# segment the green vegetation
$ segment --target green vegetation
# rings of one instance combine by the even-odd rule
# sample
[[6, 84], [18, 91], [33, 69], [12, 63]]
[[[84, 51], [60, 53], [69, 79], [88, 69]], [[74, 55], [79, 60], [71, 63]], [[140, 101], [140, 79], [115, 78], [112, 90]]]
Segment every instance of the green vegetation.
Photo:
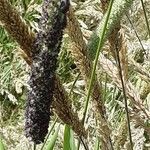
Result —
[[[49, 125], [49, 131], [43, 144], [34, 144], [27, 139], [24, 132], [25, 120], [24, 114], [27, 97], [28, 82], [30, 69], [32, 48], [35, 33], [39, 30], [38, 21], [40, 17], [42, 0], [13, 0], [9, 1], [5, 0], [0, 0], [0, 90], [0, 150], [62, 150], [114, 150], [149, 150], [150, 148], [150, 52], [150, 10], [150, 0], [144, 0], [135, 1], [131, 0], [109, 0], [110, 3], [102, 1], [92, 0], [83, 1], [79, 0], [73, 0], [71, 3], [71, 8], [68, 14], [68, 24], [64, 34], [57, 64], [57, 69], [54, 95], [54, 101], [52, 104], [51, 115]], [[4, 7], [6, 2], [10, 2], [13, 14], [9, 10]], [[17, 14], [22, 18], [17, 23]], [[11, 28], [10, 21], [13, 28]]]

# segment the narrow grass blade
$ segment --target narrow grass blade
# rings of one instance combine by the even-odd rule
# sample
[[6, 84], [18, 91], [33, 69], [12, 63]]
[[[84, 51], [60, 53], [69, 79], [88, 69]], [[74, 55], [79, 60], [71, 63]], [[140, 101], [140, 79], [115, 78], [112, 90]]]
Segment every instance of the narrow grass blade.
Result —
[[50, 141], [47, 146], [46, 149], [47, 150], [53, 150], [54, 146], [58, 136], [59, 128], [60, 130], [60, 125], [59, 125], [53, 135], [51, 136]]
[[72, 129], [67, 125], [65, 125], [64, 136], [63, 150], [76, 150], [75, 143], [75, 142]]
[[[98, 40], [99, 40], [98, 43], [97, 49], [94, 62], [91, 75], [90, 81], [87, 94], [85, 105], [83, 115], [82, 121], [83, 123], [84, 124], [88, 108], [88, 106], [89, 102], [92, 89], [92, 88], [94, 81], [96, 69], [97, 65], [100, 52], [103, 45], [105, 35], [106, 29], [107, 31], [107, 26], [109, 19], [112, 7], [114, 0], [110, 0], [109, 6], [108, 9], [108, 13], [106, 15], [106, 20], [105, 18], [103, 29], [102, 27], [102, 32], [98, 33], [100, 34]], [[80, 141], [78, 144], [78, 150], [79, 150], [80, 146]]]

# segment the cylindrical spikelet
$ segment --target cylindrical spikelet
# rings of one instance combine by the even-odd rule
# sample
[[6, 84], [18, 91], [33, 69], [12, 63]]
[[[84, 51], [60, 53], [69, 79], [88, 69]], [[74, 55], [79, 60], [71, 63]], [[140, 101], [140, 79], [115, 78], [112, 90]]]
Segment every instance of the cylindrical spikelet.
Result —
[[61, 0], [61, 5], [60, 3], [59, 12], [58, 10], [55, 14], [54, 12], [53, 22], [51, 28], [46, 34], [46, 43], [48, 47], [51, 51], [55, 51], [55, 52], [59, 50], [60, 48], [61, 43], [63, 34], [63, 29], [66, 27], [67, 23], [67, 19], [66, 14], [69, 9], [69, 4], [70, 6], [69, 0]]
[[31, 66], [31, 73], [29, 81], [29, 85], [28, 100], [26, 106], [26, 115], [25, 113], [26, 119], [25, 129], [26, 131], [26, 137], [28, 137], [37, 144], [43, 142], [46, 135], [48, 131], [48, 126], [50, 119], [50, 105], [52, 101], [54, 86], [54, 81], [55, 77], [54, 74], [55, 70], [55, 66], [52, 65], [55, 64], [55, 61], [50, 53], [46, 51], [45, 51], [40, 54], [40, 55], [35, 58], [34, 57], [33, 63]]
[[7, 31], [11, 36], [15, 40], [16, 40], [21, 47], [21, 49], [22, 47], [29, 58], [31, 55], [32, 47], [32, 43], [34, 38], [34, 34], [31, 33], [33, 32], [30, 32], [28, 27], [22, 20], [20, 16], [20, 15], [15, 8], [11, 6], [10, 1], [6, 0], [0, 0], [0, 20], [4, 25], [4, 26]]
[[[69, 8], [69, 1], [61, 1], [60, 5], [57, 8], [52, 20], [52, 24], [50, 29], [46, 31], [45, 32], [43, 37], [46, 37], [45, 41], [39, 39], [39, 35], [35, 41], [35, 48], [37, 48], [37, 50], [35, 50], [35, 54], [32, 55], [33, 60], [33, 64], [31, 66], [31, 73], [29, 83], [30, 88], [29, 89], [28, 94], [28, 98], [26, 108], [26, 114], [25, 112], [26, 121], [25, 125], [26, 137], [27, 137], [36, 144], [43, 142], [46, 135], [48, 131], [48, 127], [50, 118], [50, 107], [51, 103], [53, 100], [53, 96], [55, 77], [55, 71], [57, 67], [56, 65], [57, 63], [57, 57], [60, 50], [61, 42], [63, 34], [63, 29], [65, 28], [66, 24], [66, 13]], [[40, 47], [41, 49], [38, 48]]]

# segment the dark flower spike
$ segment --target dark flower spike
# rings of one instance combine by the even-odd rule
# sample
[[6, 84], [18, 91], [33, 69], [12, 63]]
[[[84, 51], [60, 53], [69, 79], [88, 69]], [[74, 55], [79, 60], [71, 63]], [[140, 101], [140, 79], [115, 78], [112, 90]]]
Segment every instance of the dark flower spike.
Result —
[[39, 30], [40, 31], [36, 34], [36, 38], [34, 44], [35, 49], [33, 49], [32, 56], [33, 57], [40, 53], [40, 52], [42, 48], [43, 43], [44, 45], [45, 37], [45, 32], [47, 25], [49, 16], [48, 12], [48, 8], [49, 10], [51, 0], [44, 0], [42, 6], [41, 18], [40, 19], [38, 24]]
[[69, 10], [70, 2], [69, 0], [61, 0], [61, 3], [60, 8], [63, 13], [65, 13]]
[[33, 63], [31, 66], [31, 72], [29, 82], [30, 88], [28, 94], [28, 99], [26, 107], [26, 112], [25, 117], [26, 115], [26, 122], [25, 126], [26, 134], [27, 137], [31, 138], [30, 140], [37, 144], [38, 144], [44, 141], [44, 139], [48, 131], [48, 126], [50, 119], [50, 105], [52, 101], [53, 96], [54, 84], [54, 79], [55, 77], [53, 75], [55, 70], [51, 67], [51, 62], [48, 61], [52, 60], [52, 56], [46, 51], [44, 51], [40, 53], [40, 55], [35, 58], [34, 57]]
[[[67, 23], [66, 14], [69, 9], [69, 4], [70, 4], [68, 0], [64, 1], [60, 0], [60, 5], [57, 5], [56, 10], [53, 14], [51, 27], [48, 30], [48, 26], [46, 29], [47, 24], [42, 26], [41, 28], [45, 27], [42, 32], [45, 38], [43, 42], [40, 38], [42, 37], [37, 36], [35, 44], [35, 48], [37, 48], [38, 53], [33, 54], [33, 62], [31, 66], [31, 72], [29, 82], [28, 82], [30, 87], [28, 93], [28, 98], [26, 106], [26, 114], [25, 112], [26, 121], [25, 125], [26, 137], [27, 137], [36, 144], [39, 144], [44, 141], [44, 139], [48, 131], [48, 129], [50, 118], [50, 107], [53, 100], [53, 95], [55, 79], [55, 73], [57, 66], [57, 58], [60, 50], [63, 33], [64, 28], [65, 28]], [[46, 13], [46, 10], [44, 10], [43, 13]], [[47, 5], [46, 1], [43, 5], [45, 4]], [[42, 7], [46, 9], [48, 8], [46, 7]], [[43, 14], [42, 16], [48, 16]], [[38, 48], [40, 47], [41, 49]]]

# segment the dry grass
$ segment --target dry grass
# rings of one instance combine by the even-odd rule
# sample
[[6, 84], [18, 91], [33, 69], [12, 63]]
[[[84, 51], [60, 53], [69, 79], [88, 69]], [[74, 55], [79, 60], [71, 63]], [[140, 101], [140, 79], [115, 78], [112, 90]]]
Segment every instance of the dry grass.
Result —
[[[134, 145], [133, 150], [148, 150], [150, 147], [150, 131], [149, 127], [150, 113], [150, 83], [150, 65], [149, 61], [150, 55], [149, 51], [150, 43], [143, 12], [140, 1], [135, 1], [128, 14], [142, 42], [146, 55], [141, 55], [142, 49], [132, 27], [126, 17], [125, 15], [115, 27], [108, 40], [105, 44], [99, 57], [99, 62], [97, 66], [97, 74], [94, 83], [93, 90], [91, 94], [91, 101], [89, 104], [85, 124], [79, 120], [83, 117], [84, 104], [93, 64], [93, 62], [88, 54], [87, 46], [91, 35], [107, 8], [107, 1], [101, 0], [101, 2], [88, 0], [84, 2], [79, 2], [74, 0], [68, 14], [68, 26], [64, 38], [62, 51], [68, 50], [68, 55], [71, 51], [71, 55], [65, 56], [71, 58], [72, 56], [77, 68], [73, 69], [70, 69], [71, 79], [66, 80], [65, 84], [70, 86], [64, 86], [58, 75], [56, 75], [55, 89], [53, 107], [59, 118], [65, 123], [71, 126], [77, 135], [85, 137], [89, 143], [88, 147], [92, 150], [100, 136], [100, 144], [102, 150], [111, 150], [110, 145], [110, 137], [111, 139], [115, 150], [125, 149], [129, 149], [130, 146], [128, 137], [126, 116], [125, 114], [124, 97], [122, 93], [122, 89], [117, 62], [115, 48], [118, 48], [122, 71], [128, 103], [131, 127], [131, 131]], [[7, 42], [10, 44], [15, 43], [11, 41], [3, 42], [5, 41], [0, 42], [1, 62], [0, 66], [2, 77], [7, 77], [8, 71], [5, 75], [5, 69], [8, 65], [3, 62], [7, 62], [9, 66], [14, 66], [10, 70], [10, 75], [12, 74], [11, 70], [15, 66], [6, 56], [13, 51], [12, 56], [16, 49], [19, 49], [21, 55], [26, 61], [30, 65], [32, 61], [30, 57], [31, 55], [34, 38], [34, 32], [31, 32], [23, 20], [28, 20], [32, 15], [25, 14], [23, 19], [21, 18], [19, 12], [6, 2], [9, 1], [0, 0], [0, 19], [2, 23], [0, 30], [3, 26], [13, 38], [20, 45], [21, 49], [17, 48], [14, 44], [11, 48], [7, 48]], [[18, 101], [19, 105], [11, 107], [12, 112], [10, 119], [2, 119], [0, 127], [1, 127], [0, 133], [5, 144], [7, 144], [8, 149], [31, 149], [32, 145], [26, 140], [23, 134], [23, 103], [25, 99], [24, 95], [22, 96], [23, 102], [19, 102], [20, 96], [14, 94], [14, 96]], [[2, 118], [4, 113], [8, 110], [8, 105], [4, 105], [8, 96], [6, 92], [4, 97], [1, 93], [0, 97], [2, 102], [0, 105]], [[57, 149], [62, 149], [63, 126], [62, 125], [56, 146]], [[33, 30], [37, 30], [37, 19], [40, 11], [39, 9], [34, 15], [37, 16], [34, 20], [29, 21], [32, 25]], [[16, 76], [22, 81], [26, 83], [27, 77], [27, 71], [23, 73], [19, 72]], [[40, 6], [36, 1], [35, 4], [29, 3], [28, 5], [30, 9], [25, 10], [30, 14], [30, 10], [33, 13], [36, 5]], [[149, 21], [150, 15], [149, 9], [150, 5], [149, 0], [145, 0], [144, 2]], [[9, 86], [4, 90], [2, 85], [1, 91], [9, 90], [13, 86], [12, 82], [7, 81]], [[75, 80], [75, 77], [80, 71], [81, 75], [73, 87], [72, 84]], [[26, 63], [22, 67], [26, 70], [30, 70]], [[5, 46], [9, 53], [5, 54], [3, 49]], [[23, 92], [27, 85], [23, 84], [21, 88]], [[16, 123], [15, 114], [19, 116], [16, 125], [13, 125]], [[18, 62], [22, 64], [22, 60], [19, 58]], [[21, 2], [16, 1], [16, 5], [19, 5]], [[0, 36], [6, 33], [0, 32]], [[1, 78], [2, 83], [7, 83], [2, 80], [4, 78]], [[71, 89], [72, 91], [70, 95], [68, 93]], [[22, 5], [21, 5], [22, 12], [24, 10]], [[52, 116], [51, 124], [54, 120]], [[5, 37], [9, 37], [7, 33]], [[75, 137], [76, 141], [79, 139]], [[82, 146], [80, 149], [84, 149]]]

